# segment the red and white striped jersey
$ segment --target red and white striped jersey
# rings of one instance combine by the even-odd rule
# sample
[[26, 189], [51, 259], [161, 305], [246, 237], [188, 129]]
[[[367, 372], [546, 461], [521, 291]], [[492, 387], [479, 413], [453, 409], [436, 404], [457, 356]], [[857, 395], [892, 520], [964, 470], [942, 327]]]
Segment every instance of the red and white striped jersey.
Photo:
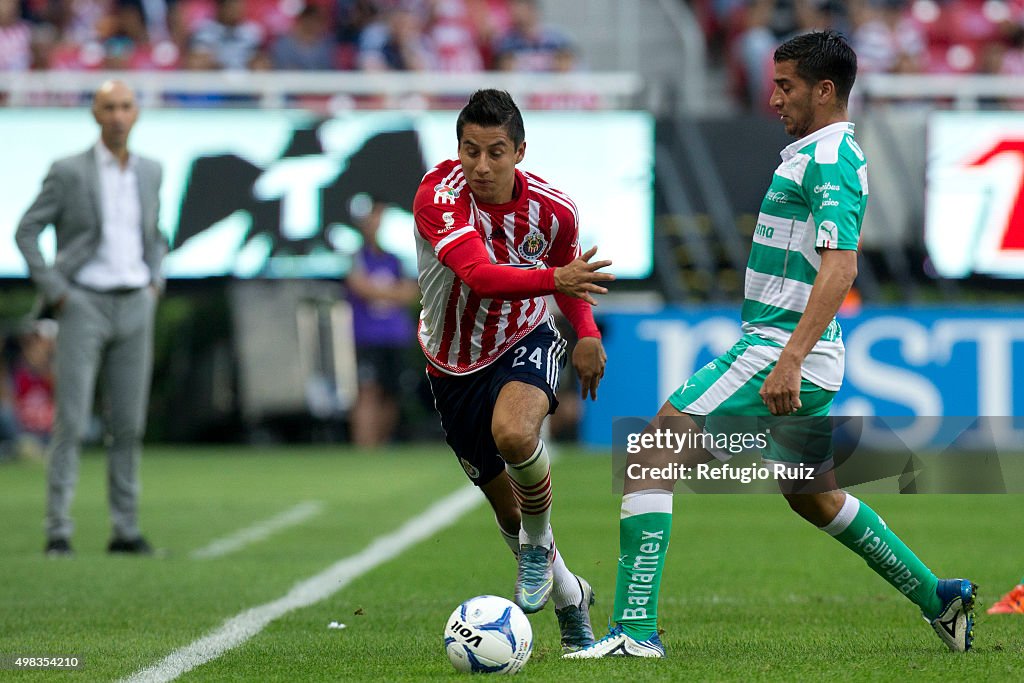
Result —
[[481, 240], [491, 263], [512, 268], [543, 269], [565, 265], [579, 256], [577, 208], [570, 198], [535, 175], [516, 170], [514, 199], [506, 204], [491, 205], [478, 202], [470, 191], [458, 159], [441, 163], [424, 176], [414, 202], [417, 247], [422, 309], [418, 331], [419, 343], [432, 366], [446, 374], [461, 375], [483, 369], [549, 317], [544, 296], [515, 300], [481, 297], [462, 281], [446, 260], [454, 247], [468, 240]]

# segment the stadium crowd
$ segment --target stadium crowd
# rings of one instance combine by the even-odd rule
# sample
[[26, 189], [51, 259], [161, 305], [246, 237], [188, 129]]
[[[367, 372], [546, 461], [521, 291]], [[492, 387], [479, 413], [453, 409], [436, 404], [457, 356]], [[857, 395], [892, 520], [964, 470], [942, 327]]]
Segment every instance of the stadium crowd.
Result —
[[545, 25], [538, 0], [261, 0], [0, 0], [0, 72], [35, 70], [177, 70], [331, 70], [472, 72], [481, 70], [562, 71], [578, 67], [574, 45], [564, 31]]
[[[296, 70], [472, 72], [486, 70], [553, 72], [581, 69], [580, 51], [568, 33], [545, 23], [542, 0], [0, 0], [0, 72], [35, 70]], [[691, 5], [707, 36], [710, 56], [724, 66], [734, 98], [756, 110], [764, 110], [774, 48], [788, 38], [813, 29], [834, 28], [849, 36], [859, 58], [861, 73], [959, 73], [1024, 74], [1024, 0], [676, 0]]]
[[693, 5], [706, 34], [712, 54], [725, 63], [735, 95], [758, 110], [767, 106], [773, 50], [790, 36], [816, 29], [834, 28], [849, 36], [858, 55], [859, 73], [911, 73], [940, 74], [959, 73], [1024, 74], [1024, 0], [693, 0]]

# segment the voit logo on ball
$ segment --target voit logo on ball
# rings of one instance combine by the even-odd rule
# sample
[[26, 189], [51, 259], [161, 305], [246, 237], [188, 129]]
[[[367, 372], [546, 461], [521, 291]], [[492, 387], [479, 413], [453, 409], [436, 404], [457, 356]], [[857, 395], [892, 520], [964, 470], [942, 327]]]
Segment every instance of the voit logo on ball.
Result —
[[444, 646], [449, 659], [457, 671], [469, 673], [515, 674], [526, 664], [531, 655], [533, 636], [530, 622], [520, 608], [507, 599], [491, 595], [483, 595], [466, 600], [454, 610], [446, 623], [444, 635]]

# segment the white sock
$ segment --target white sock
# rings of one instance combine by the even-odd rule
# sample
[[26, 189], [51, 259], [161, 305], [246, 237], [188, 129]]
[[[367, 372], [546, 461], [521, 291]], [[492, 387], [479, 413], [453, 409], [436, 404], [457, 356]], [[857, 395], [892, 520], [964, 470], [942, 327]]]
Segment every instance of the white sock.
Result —
[[569, 571], [560, 553], [555, 549], [555, 555], [553, 563], [553, 584], [551, 597], [556, 609], [561, 609], [569, 605], [579, 605], [583, 598], [583, 590], [580, 582], [576, 575]]
[[662, 489], [647, 489], [623, 495], [620, 510], [620, 520], [637, 515], [651, 513], [673, 513], [673, 492]]
[[550, 461], [543, 440], [539, 440], [535, 451], [525, 462], [513, 465], [507, 462], [506, 468], [513, 491], [519, 503], [522, 521], [520, 536], [521, 543], [546, 547], [552, 545], [552, 538], [549, 527], [552, 492], [550, 477]]
[[518, 558], [520, 545], [519, 533], [510, 534], [507, 532], [499, 525], [499, 531], [503, 539], [510, 549], [515, 557]]

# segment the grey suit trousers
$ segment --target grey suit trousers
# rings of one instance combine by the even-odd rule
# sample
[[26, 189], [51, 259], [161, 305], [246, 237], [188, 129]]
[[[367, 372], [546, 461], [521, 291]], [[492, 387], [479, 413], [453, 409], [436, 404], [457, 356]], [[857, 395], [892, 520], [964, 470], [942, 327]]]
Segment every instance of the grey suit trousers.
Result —
[[126, 540], [138, 538], [137, 502], [141, 487], [139, 473], [142, 438], [144, 434], [152, 367], [153, 325], [156, 297], [149, 287], [125, 293], [100, 293], [72, 286], [60, 311], [56, 353], [56, 410], [54, 432], [49, 451], [46, 527], [48, 538], [69, 538], [73, 530], [70, 509], [78, 476], [80, 445], [91, 419], [96, 384], [99, 379], [105, 417], [108, 457], [108, 496], [114, 536]]

